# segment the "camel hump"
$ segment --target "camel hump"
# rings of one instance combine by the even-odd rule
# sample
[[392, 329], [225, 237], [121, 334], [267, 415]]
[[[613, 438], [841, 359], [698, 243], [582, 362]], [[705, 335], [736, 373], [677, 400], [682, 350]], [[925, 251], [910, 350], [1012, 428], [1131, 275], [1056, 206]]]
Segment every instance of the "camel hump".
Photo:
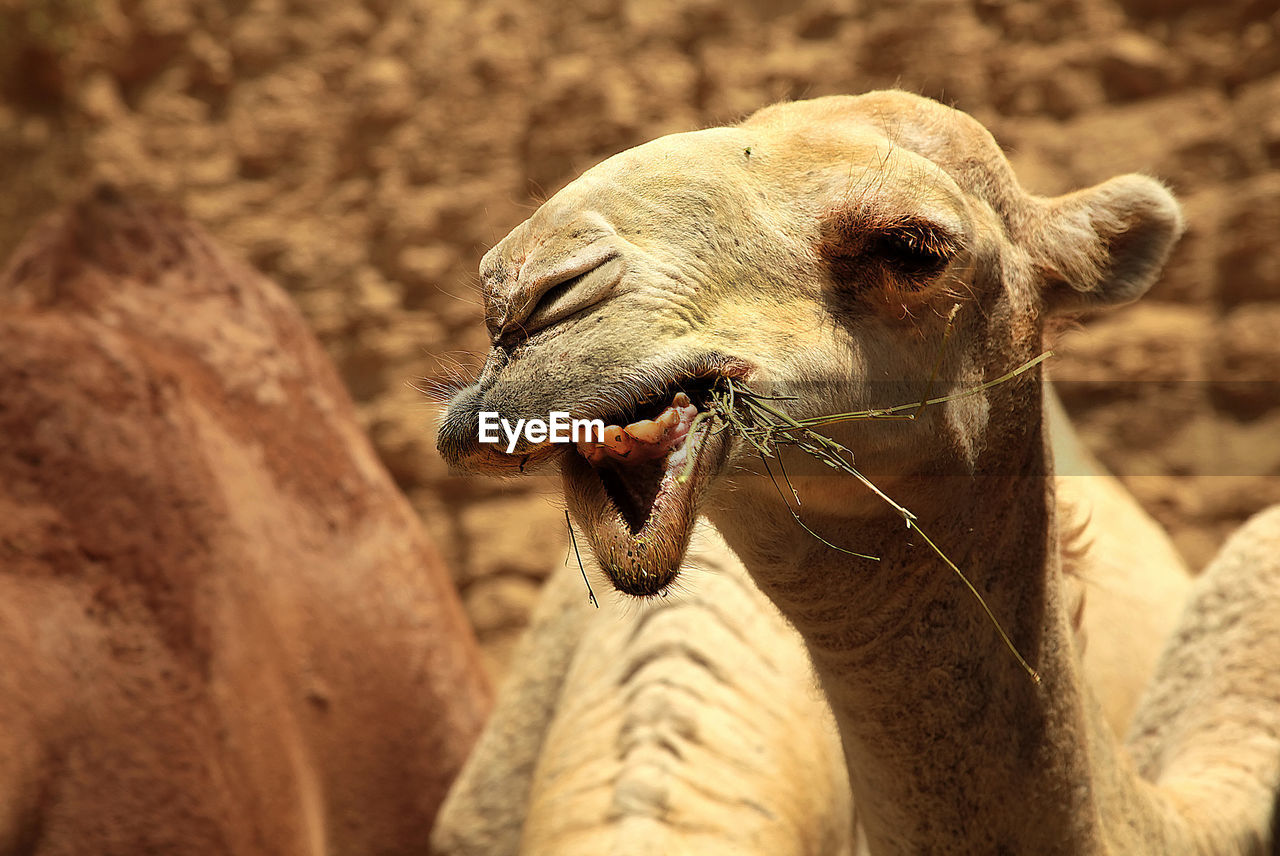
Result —
[[[102, 852], [102, 829], [118, 830], [120, 852], [312, 854], [318, 841], [337, 852], [407, 853], [424, 843], [434, 812], [487, 711], [488, 695], [476, 646], [443, 562], [362, 432], [336, 371], [284, 292], [230, 253], [177, 207], [100, 188], [35, 228], [0, 276], [0, 799], [0, 852], [14, 839], [59, 852]], [[38, 807], [5, 797], [41, 794]]]
[[157, 286], [164, 270], [186, 275], [168, 277], [163, 284], [171, 293], [207, 288], [218, 278], [225, 289], [234, 286], [239, 270], [226, 269], [229, 258], [179, 207], [170, 202], [127, 194], [113, 184], [101, 183], [75, 203], [43, 221], [27, 237], [4, 272], [5, 289], [0, 297], [5, 303], [68, 307], [95, 295], [89, 284], [103, 285], [104, 279], [86, 281], [76, 275], [93, 269], [120, 281], [144, 281]]

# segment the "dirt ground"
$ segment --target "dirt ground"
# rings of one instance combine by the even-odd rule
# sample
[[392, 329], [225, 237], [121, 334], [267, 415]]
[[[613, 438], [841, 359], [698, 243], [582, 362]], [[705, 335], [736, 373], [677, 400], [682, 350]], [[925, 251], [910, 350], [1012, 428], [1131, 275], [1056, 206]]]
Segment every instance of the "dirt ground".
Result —
[[888, 4], [835, 0], [571, 0], [551, 5], [519, 0], [0, 0], [0, 259], [41, 214], [102, 178], [176, 199], [223, 241], [290, 290], [338, 364], [378, 449], [448, 557], [494, 672], [500, 672], [544, 577], [564, 557], [567, 539], [553, 478], [505, 483], [449, 476], [434, 449], [435, 409], [408, 384], [418, 378], [441, 380], [476, 366], [485, 345], [474, 287], [480, 254], [580, 170], [613, 153], [661, 134], [731, 121], [771, 101], [897, 85], [950, 102], [982, 119], [1005, 147], [1027, 188], [1057, 194], [1131, 170], [1164, 178], [1184, 202], [1190, 226], [1163, 279], [1142, 303], [1087, 323], [1066, 338], [1053, 371], [1088, 441], [1168, 527], [1191, 564], [1201, 566], [1232, 526], [1280, 495], [1280, 127], [1280, 14], [1275, 0], [967, 0], [917, 0]]

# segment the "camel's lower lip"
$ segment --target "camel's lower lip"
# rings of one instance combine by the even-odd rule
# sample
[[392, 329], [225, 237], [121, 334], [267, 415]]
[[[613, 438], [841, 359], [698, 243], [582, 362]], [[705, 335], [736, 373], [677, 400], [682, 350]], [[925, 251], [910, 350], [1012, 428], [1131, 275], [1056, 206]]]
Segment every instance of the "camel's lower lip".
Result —
[[[683, 443], [662, 458], [627, 468], [604, 466], [597, 468], [579, 454], [564, 455], [563, 472], [566, 496], [572, 513], [582, 528], [602, 569], [619, 591], [636, 596], [652, 596], [665, 590], [677, 577], [696, 520], [698, 503], [709, 483], [719, 471], [727, 454], [729, 436], [718, 421], [709, 417], [696, 423]], [[642, 491], [623, 483], [628, 479], [645, 479], [648, 483]], [[634, 508], [637, 502], [648, 503], [645, 509]]]

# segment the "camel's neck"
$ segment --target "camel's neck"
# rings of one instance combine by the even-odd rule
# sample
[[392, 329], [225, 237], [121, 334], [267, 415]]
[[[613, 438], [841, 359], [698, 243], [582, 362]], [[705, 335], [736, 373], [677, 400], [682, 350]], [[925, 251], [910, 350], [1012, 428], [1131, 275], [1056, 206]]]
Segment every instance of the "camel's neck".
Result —
[[959, 565], [983, 596], [1020, 651], [1043, 675], [1038, 687], [1012, 656], [968, 589], [937, 557], [918, 533], [910, 532], [890, 513], [876, 520], [815, 517], [805, 522], [833, 543], [881, 556], [875, 563], [831, 551], [796, 525], [780, 502], [764, 524], [737, 528], [727, 519], [721, 526], [759, 583], [805, 638], [841, 728], [857, 807], [876, 852], [1087, 852], [1097, 836], [1095, 800], [1087, 767], [1089, 742], [1066, 612], [1060, 600], [1060, 573], [1047, 453], [1038, 425], [1027, 426], [1020, 460], [1005, 459], [990, 475], [933, 477], [899, 485], [897, 498], [917, 514], [923, 531]]

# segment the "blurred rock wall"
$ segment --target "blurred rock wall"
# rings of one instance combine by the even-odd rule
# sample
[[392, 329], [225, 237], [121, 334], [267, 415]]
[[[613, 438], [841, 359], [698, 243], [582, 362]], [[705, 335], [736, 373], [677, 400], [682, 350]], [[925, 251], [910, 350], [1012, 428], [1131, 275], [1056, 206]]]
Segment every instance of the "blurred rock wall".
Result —
[[433, 450], [435, 408], [408, 383], [442, 381], [475, 368], [485, 345], [474, 288], [478, 257], [544, 198], [593, 162], [657, 135], [733, 120], [770, 101], [899, 85], [952, 103], [985, 121], [1008, 151], [1026, 187], [1054, 194], [1137, 169], [1166, 179], [1184, 201], [1191, 229], [1150, 298], [1068, 335], [1057, 369], [1068, 404], [1105, 461], [1120, 470], [1197, 566], [1240, 519], [1280, 493], [1280, 407], [1273, 383], [1280, 373], [1280, 18], [1275, 0], [1043, 0], [914, 0], [881, 4], [839, 0], [421, 0], [0, 0], [0, 258], [41, 213], [101, 178], [170, 196], [294, 295], [340, 368], [379, 451], [444, 548], [494, 669], [500, 668], [542, 580], [567, 547], [555, 478], [506, 483], [450, 477]]

